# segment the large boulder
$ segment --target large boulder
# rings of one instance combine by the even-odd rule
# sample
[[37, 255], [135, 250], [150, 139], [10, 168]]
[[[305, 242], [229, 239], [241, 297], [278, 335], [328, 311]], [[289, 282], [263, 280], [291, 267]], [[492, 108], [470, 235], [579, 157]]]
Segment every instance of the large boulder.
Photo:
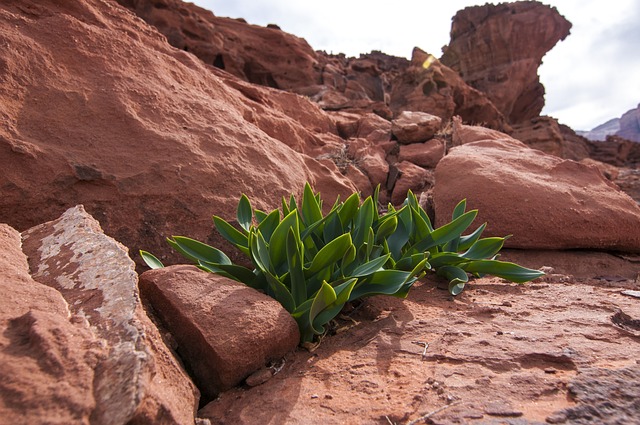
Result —
[[140, 423], [193, 423], [199, 397], [198, 391], [165, 344], [158, 331], [146, 315], [140, 302], [134, 265], [123, 246], [103, 234], [97, 222], [80, 207], [69, 210], [57, 220], [34, 227], [21, 235], [24, 254], [20, 251], [20, 235], [6, 226], [0, 228], [4, 255], [1, 264], [3, 299], [1, 325], [4, 330], [0, 357], [3, 373], [0, 395], [4, 401], [2, 417], [10, 423], [84, 423], [107, 424]]
[[[456, 203], [465, 198], [469, 209], [479, 209], [478, 222], [489, 222], [485, 234], [498, 236], [513, 235], [506, 243], [507, 247], [529, 249], [590, 249], [640, 252], [640, 206], [606, 179], [597, 168], [566, 160], [535, 150], [508, 136], [479, 139], [473, 137], [472, 127], [464, 128], [468, 138], [475, 141], [453, 148], [436, 166], [434, 198], [437, 225], [447, 222]], [[480, 138], [486, 130], [479, 129]]]
[[441, 62], [458, 72], [469, 85], [485, 94], [504, 116], [512, 123], [518, 123], [539, 115], [544, 105], [544, 88], [539, 81], [537, 71], [542, 62], [542, 58], [556, 43], [569, 35], [571, 24], [555, 8], [533, 1], [482, 5], [465, 8], [454, 16], [451, 31], [451, 42], [445, 47]]
[[[334, 124], [317, 115], [324, 113], [300, 96], [273, 91], [265, 87], [253, 91], [247, 84], [233, 83], [233, 76], [219, 77], [194, 56], [171, 47], [162, 35], [116, 3], [93, 0], [74, 2], [26, 0], [0, 4], [0, 42], [13, 48], [0, 50], [0, 61], [3, 65], [3, 89], [0, 93], [0, 158], [1, 176], [0, 219], [20, 231], [57, 217], [68, 208], [80, 203], [99, 221], [107, 233], [131, 248], [145, 248], [164, 258], [171, 254], [164, 237], [182, 233], [217, 245], [220, 241], [212, 230], [211, 214], [234, 218], [238, 197], [245, 192], [259, 209], [277, 208], [281, 197], [300, 192], [307, 180], [331, 203], [339, 193], [343, 199], [355, 189], [332, 163], [323, 164], [313, 159], [322, 143], [335, 143]], [[314, 122], [308, 131], [297, 119]], [[266, 123], [265, 109], [272, 118]]]
[[144, 298], [148, 299], [154, 310], [178, 344], [178, 350], [193, 373], [206, 401], [211, 400], [220, 393], [237, 385], [251, 374], [264, 367], [270, 361], [277, 360], [297, 347], [300, 336], [296, 322], [286, 310], [275, 300], [243, 284], [218, 275], [204, 272], [191, 265], [178, 265], [144, 272], [139, 279]]

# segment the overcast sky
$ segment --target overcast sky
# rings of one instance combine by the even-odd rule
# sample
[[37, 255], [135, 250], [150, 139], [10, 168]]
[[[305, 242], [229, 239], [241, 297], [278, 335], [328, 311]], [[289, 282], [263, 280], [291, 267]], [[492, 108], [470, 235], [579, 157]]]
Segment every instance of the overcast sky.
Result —
[[[539, 71], [546, 90], [546, 106], [543, 112], [578, 130], [588, 130], [637, 106], [640, 102], [640, 0], [620, 0], [605, 2], [601, 0], [554, 0], [542, 2], [553, 6], [573, 24], [570, 35], [547, 54]], [[285, 31], [303, 38], [315, 49], [355, 56], [376, 49], [388, 54], [410, 58], [414, 45], [440, 58], [441, 47], [449, 42], [451, 19], [459, 9], [485, 2], [464, 0], [433, 1], [405, 0], [386, 1], [376, 0], [326, 0], [322, 1], [262, 0], [193, 0], [196, 4], [213, 11], [215, 15], [235, 18], [242, 17], [249, 23], [263, 26], [270, 23], [277, 24]]]

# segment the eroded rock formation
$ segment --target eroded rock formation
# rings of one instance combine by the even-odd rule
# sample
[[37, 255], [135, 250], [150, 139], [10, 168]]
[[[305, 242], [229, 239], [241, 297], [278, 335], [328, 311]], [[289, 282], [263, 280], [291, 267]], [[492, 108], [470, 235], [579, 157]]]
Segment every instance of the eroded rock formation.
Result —
[[542, 62], [542, 58], [556, 43], [569, 35], [571, 24], [554, 8], [538, 2], [515, 2], [496, 5], [489, 4], [467, 8], [458, 12], [453, 19], [450, 44], [445, 48], [441, 61], [460, 74], [469, 85], [486, 94], [491, 101], [511, 123], [518, 123], [538, 116], [544, 105], [544, 88], [539, 81], [537, 70]]

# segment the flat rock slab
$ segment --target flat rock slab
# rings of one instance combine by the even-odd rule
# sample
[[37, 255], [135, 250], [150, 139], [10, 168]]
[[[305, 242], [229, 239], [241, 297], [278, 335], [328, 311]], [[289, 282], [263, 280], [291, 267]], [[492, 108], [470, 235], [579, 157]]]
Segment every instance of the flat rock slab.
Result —
[[191, 265], [180, 265], [147, 271], [140, 276], [140, 285], [142, 293], [178, 344], [178, 351], [190, 368], [205, 400], [215, 398], [219, 393], [237, 385], [254, 372], [262, 368], [269, 362], [280, 358], [297, 347], [300, 337], [296, 322], [277, 301], [243, 284], [218, 275], [204, 272]]
[[[459, 296], [452, 298], [447, 291], [436, 289], [436, 281], [429, 279], [416, 285], [405, 300], [388, 297], [371, 297], [350, 316], [353, 320], [339, 320], [335, 335], [327, 336], [314, 352], [300, 350], [287, 356], [283, 370], [259, 387], [228, 390], [199, 411], [199, 416], [209, 418], [216, 424], [286, 423], [291, 424], [406, 424], [432, 412], [429, 418], [434, 424], [542, 424], [555, 413], [581, 405], [573, 399], [575, 380], [591, 369], [602, 369], [620, 382], [625, 378], [638, 380], [631, 372], [640, 356], [640, 346], [636, 337], [622, 330], [612, 322], [612, 316], [619, 309], [637, 317], [637, 299], [621, 294], [618, 287], [601, 287], [594, 281], [587, 284], [542, 282], [519, 285], [492, 278], [475, 279]], [[598, 391], [598, 379], [592, 378], [590, 393], [610, 394], [614, 387], [605, 381]], [[639, 418], [640, 406], [633, 407], [633, 399], [627, 399], [626, 416]], [[606, 416], [601, 408], [602, 423], [615, 416]], [[630, 386], [620, 396], [636, 390]]]
[[[81, 205], [68, 210], [57, 220], [34, 227], [23, 233], [23, 249], [28, 258], [33, 278], [59, 292], [67, 303], [72, 320], [85, 322], [100, 351], [91, 370], [93, 376], [88, 391], [95, 400], [90, 416], [91, 423], [114, 424], [150, 420], [159, 423], [188, 423], [193, 420], [199, 396], [198, 391], [164, 343], [160, 335], [143, 310], [137, 287], [138, 280], [133, 261], [128, 257], [126, 248], [103, 233], [98, 222], [85, 212]], [[82, 355], [84, 349], [72, 345], [69, 349], [71, 354]], [[33, 322], [33, 317], [24, 324]], [[90, 344], [91, 338], [83, 344]]]
[[422, 143], [432, 138], [440, 128], [442, 121], [440, 117], [423, 112], [402, 111], [397, 119], [393, 120], [391, 129], [393, 134], [401, 144], [418, 143]]

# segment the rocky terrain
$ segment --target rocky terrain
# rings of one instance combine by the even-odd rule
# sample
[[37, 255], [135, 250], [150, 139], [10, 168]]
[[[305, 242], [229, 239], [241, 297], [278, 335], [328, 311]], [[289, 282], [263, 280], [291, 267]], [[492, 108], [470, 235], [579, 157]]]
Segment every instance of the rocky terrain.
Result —
[[[551, 117], [539, 116], [545, 97], [536, 72], [543, 55], [569, 33], [570, 24], [557, 10], [533, 1], [463, 9], [453, 18], [451, 42], [440, 60], [416, 47], [410, 60], [373, 52], [354, 58], [314, 51], [304, 40], [272, 26], [260, 27], [219, 16], [179, 0], [17, 0], [0, 4], [0, 224], [0, 282], [4, 296], [0, 301], [0, 423], [183, 424], [323, 423], [414, 424], [639, 423], [640, 285], [640, 146], [621, 134], [602, 142], [589, 141]], [[437, 225], [447, 222], [456, 203], [464, 197], [493, 236], [510, 235], [503, 258], [547, 272], [547, 276], [521, 286], [488, 277], [477, 279], [456, 299], [448, 295], [434, 275], [421, 280], [405, 300], [375, 297], [348, 306], [316, 348], [299, 348], [296, 323], [277, 302], [236, 282], [183, 265], [145, 272], [137, 250], [148, 249], [168, 265], [180, 262], [164, 240], [169, 235], [187, 235], [233, 252], [212, 227], [213, 213], [233, 221], [238, 197], [244, 192], [259, 209], [278, 208], [282, 196], [299, 195], [307, 181], [329, 201], [359, 191], [366, 196], [379, 184], [382, 203], [402, 204], [408, 190], [416, 192]], [[472, 44], [493, 55], [475, 54], [464, 47]], [[621, 130], [634, 127], [632, 117], [620, 121]]]

